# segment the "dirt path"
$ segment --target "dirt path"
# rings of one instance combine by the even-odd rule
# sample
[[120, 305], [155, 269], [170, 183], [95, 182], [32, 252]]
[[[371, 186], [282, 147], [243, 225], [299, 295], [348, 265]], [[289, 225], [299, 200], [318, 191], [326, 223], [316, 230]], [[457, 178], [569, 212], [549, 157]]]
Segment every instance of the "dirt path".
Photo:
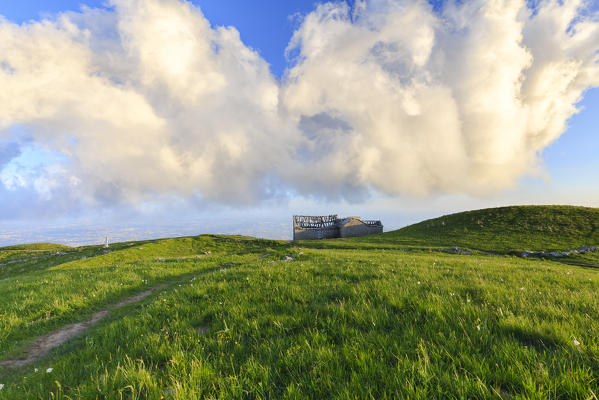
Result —
[[[94, 313], [88, 321], [70, 324], [38, 338], [28, 345], [24, 352], [23, 358], [10, 360], [0, 361], [0, 368], [16, 368], [33, 363], [46, 355], [53, 349], [82, 334], [83, 332], [103, 319], [112, 311], [126, 305], [140, 301], [156, 291], [184, 280], [198, 277], [204, 274], [228, 268], [234, 264], [231, 262], [198, 273], [186, 275], [175, 280], [158, 285], [123, 300], [108, 307], [104, 310]], [[0, 371], [0, 377], [4, 375]]]
[[17, 368], [34, 362], [46, 355], [53, 349], [82, 334], [85, 330], [94, 325], [106, 317], [111, 311], [122, 307], [126, 305], [140, 301], [154, 292], [167, 286], [165, 283], [151, 288], [136, 295], [127, 298], [117, 303], [110, 306], [106, 309], [93, 314], [90, 320], [65, 326], [55, 331], [40, 337], [31, 343], [26, 349], [24, 358], [13, 360], [7, 360], [0, 362], [0, 367]]

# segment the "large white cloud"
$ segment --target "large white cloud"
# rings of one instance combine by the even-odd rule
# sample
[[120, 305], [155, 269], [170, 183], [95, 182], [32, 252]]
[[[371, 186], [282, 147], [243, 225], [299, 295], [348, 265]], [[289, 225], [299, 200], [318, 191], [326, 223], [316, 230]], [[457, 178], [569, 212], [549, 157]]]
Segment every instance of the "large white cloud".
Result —
[[[298, 53], [297, 65], [289, 71], [283, 93], [283, 102], [296, 122], [313, 115], [324, 121], [323, 112], [348, 128], [334, 131], [322, 123], [322, 129], [306, 132], [307, 147], [318, 151], [324, 144], [333, 143], [300, 180], [308, 189], [329, 182], [350, 182], [358, 186], [371, 186], [388, 193], [426, 194], [432, 192], [485, 193], [510, 186], [523, 174], [533, 172], [537, 165], [539, 152], [564, 132], [567, 119], [576, 112], [575, 106], [585, 89], [599, 85], [598, 51], [599, 47], [599, 20], [584, 11], [582, 2], [566, 1], [562, 6], [556, 1], [543, 2], [536, 11], [528, 9], [522, 0], [496, 0], [447, 3], [440, 14], [435, 14], [427, 3], [419, 1], [374, 0], [360, 3], [353, 11], [343, 3], [324, 4], [307, 17], [291, 41], [289, 50]], [[315, 170], [324, 171], [317, 182], [313, 178]]]
[[348, 7], [345, 3], [323, 3], [304, 18], [287, 49], [296, 59], [280, 83], [270, 72], [267, 62], [240, 41], [239, 33], [232, 27], [212, 28], [197, 6], [178, 0], [112, 0], [110, 10], [85, 9], [80, 13], [64, 13], [55, 19], [17, 25], [0, 18], [0, 136], [9, 137], [15, 125], [26, 131], [35, 145], [65, 154], [67, 160], [45, 177], [45, 196], [76, 198], [83, 202], [139, 202], [163, 194], [233, 204], [251, 204], [286, 193], [360, 199], [372, 189], [391, 194], [424, 195], [436, 192], [480, 194], [508, 187], [524, 174], [534, 172], [540, 152], [566, 130], [566, 122], [586, 89], [599, 85], [599, 23], [596, 15], [585, 11], [583, 1], [545, 1], [532, 11], [522, 0], [447, 2], [439, 13], [424, 1], [374, 0]]
[[114, 1], [114, 11], [87, 10], [82, 14], [64, 14], [57, 20], [16, 26], [4, 20], [0, 26], [0, 57], [4, 66], [0, 79], [0, 129], [17, 124], [27, 126], [37, 142], [70, 156], [69, 170], [82, 195], [91, 198], [137, 201], [164, 192], [235, 203], [254, 202], [266, 196], [268, 177], [283, 146], [288, 143], [277, 112], [278, 86], [265, 61], [241, 42], [237, 31], [232, 28], [211, 29], [208, 22], [197, 8], [181, 1]]

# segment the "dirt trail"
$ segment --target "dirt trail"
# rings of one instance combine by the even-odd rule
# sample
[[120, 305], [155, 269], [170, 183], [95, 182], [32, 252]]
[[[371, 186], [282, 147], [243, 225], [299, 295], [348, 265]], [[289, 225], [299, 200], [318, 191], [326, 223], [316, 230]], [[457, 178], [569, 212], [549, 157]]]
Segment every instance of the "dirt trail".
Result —
[[[200, 273], [185, 275], [183, 278], [158, 285], [123, 300], [108, 307], [104, 310], [94, 313], [88, 321], [70, 324], [38, 338], [26, 347], [24, 351], [24, 357], [19, 359], [0, 361], [0, 368], [16, 368], [30, 364], [47, 355], [50, 351], [71, 339], [81, 335], [83, 332], [103, 319], [113, 310], [120, 308], [126, 305], [140, 301], [156, 291], [180, 281], [185, 280], [191, 277], [195, 278], [207, 273], [230, 267], [234, 263], [230, 262], [215, 268], [205, 270]], [[0, 371], [0, 377], [4, 375]]]
[[12, 360], [7, 360], [0, 362], [0, 367], [17, 368], [34, 362], [46, 355], [53, 349], [82, 334], [85, 330], [94, 325], [106, 317], [111, 311], [122, 307], [126, 305], [140, 301], [154, 292], [167, 286], [165, 283], [151, 288], [136, 295], [127, 298], [117, 303], [110, 306], [106, 309], [93, 314], [90, 320], [65, 326], [55, 331], [40, 337], [31, 343], [25, 351], [25, 357], [20, 359]]

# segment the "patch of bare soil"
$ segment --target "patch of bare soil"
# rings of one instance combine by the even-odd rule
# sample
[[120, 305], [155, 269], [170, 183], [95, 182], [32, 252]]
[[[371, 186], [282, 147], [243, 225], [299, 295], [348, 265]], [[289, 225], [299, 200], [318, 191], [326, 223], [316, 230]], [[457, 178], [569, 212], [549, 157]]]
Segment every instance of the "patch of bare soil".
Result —
[[75, 323], [61, 328], [55, 331], [40, 337], [30, 344], [25, 351], [25, 358], [11, 360], [7, 360], [0, 362], [0, 367], [17, 368], [34, 362], [46, 355], [53, 349], [82, 334], [83, 332], [103, 319], [113, 310], [120, 308], [126, 305], [140, 301], [154, 292], [167, 286], [163, 284], [151, 288], [136, 295], [132, 296], [112, 305], [106, 309], [93, 314], [90, 320], [83, 322]]

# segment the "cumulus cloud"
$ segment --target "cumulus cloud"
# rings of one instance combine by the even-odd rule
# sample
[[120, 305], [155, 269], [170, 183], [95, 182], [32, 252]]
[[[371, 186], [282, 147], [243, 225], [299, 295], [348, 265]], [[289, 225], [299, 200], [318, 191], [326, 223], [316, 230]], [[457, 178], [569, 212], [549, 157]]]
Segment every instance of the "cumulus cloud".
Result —
[[35, 140], [69, 157], [67, 170], [82, 196], [94, 200], [119, 200], [135, 202], [158, 193], [172, 193], [234, 203], [251, 203], [263, 198], [269, 190], [269, 174], [275, 167], [274, 156], [282, 153], [287, 142], [277, 111], [278, 84], [269, 71], [267, 63], [241, 42], [237, 31], [232, 28], [212, 29], [198, 8], [184, 2], [152, 0], [148, 1], [113, 1], [114, 11], [87, 10], [80, 14], [64, 14], [55, 21], [46, 21], [18, 26], [4, 20], [0, 26], [0, 53], [4, 67], [0, 77], [1, 130], [16, 124], [26, 126]]
[[[242, 42], [235, 27], [212, 27], [198, 7], [180, 0], [111, 0], [109, 9], [86, 9], [47, 20], [17, 25], [0, 18], [0, 137], [9, 137], [12, 126], [24, 126], [34, 144], [63, 154], [66, 161], [44, 171], [42, 197], [75, 198], [81, 203], [137, 203], [163, 195], [237, 205], [251, 204], [286, 194], [362, 200], [372, 189], [392, 195], [427, 195], [435, 192], [481, 194], [512, 186], [518, 177], [536, 171], [540, 152], [563, 133], [585, 90], [599, 85], [599, 22], [582, 1], [544, 1], [531, 10], [523, 0], [449, 1], [437, 12], [425, 1], [399, 0], [357, 1], [353, 8], [342, 2], [322, 4], [305, 17], [289, 43], [290, 68], [280, 81], [271, 74], [267, 62]], [[1, 154], [0, 163], [19, 149], [9, 148]], [[10, 197], [10, 190], [3, 190], [2, 198]]]
[[436, 14], [426, 2], [412, 1], [373, 0], [360, 2], [353, 10], [344, 3], [323, 4], [307, 17], [292, 39], [288, 51], [297, 56], [297, 64], [288, 72], [286, 85], [282, 89], [283, 104], [293, 119], [300, 122], [311, 116], [329, 116], [351, 128], [333, 130], [325, 123], [305, 134], [305, 149], [328, 149], [298, 177], [300, 184], [310, 190], [335, 182], [374, 187], [386, 193], [424, 195], [433, 192], [482, 194], [511, 186], [522, 174], [534, 172], [541, 151], [564, 132], [567, 119], [577, 111], [575, 107], [585, 89], [598, 85], [599, 20], [586, 12], [582, 1], [542, 1], [534, 11], [518, 0], [449, 2]]

